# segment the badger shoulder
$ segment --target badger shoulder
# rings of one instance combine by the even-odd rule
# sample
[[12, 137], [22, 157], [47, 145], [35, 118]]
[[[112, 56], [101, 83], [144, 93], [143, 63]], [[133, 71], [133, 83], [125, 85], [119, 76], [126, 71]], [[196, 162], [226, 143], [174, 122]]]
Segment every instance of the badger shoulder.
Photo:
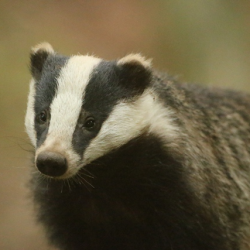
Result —
[[[197, 130], [199, 130], [203, 136], [213, 140], [213, 137], [224, 141], [230, 140], [232, 145], [236, 143], [239, 139], [245, 146], [249, 139], [249, 133], [250, 117], [249, 113], [250, 109], [250, 95], [247, 93], [214, 87], [205, 87], [194, 84], [177, 82], [175, 79], [168, 78], [168, 76], [161, 74], [159, 78], [155, 81], [153, 88], [159, 98], [163, 103], [166, 108], [172, 107], [171, 108], [174, 112], [178, 127], [178, 123], [183, 129], [191, 127], [196, 135]], [[217, 145], [211, 141], [212, 145], [215, 146]]]

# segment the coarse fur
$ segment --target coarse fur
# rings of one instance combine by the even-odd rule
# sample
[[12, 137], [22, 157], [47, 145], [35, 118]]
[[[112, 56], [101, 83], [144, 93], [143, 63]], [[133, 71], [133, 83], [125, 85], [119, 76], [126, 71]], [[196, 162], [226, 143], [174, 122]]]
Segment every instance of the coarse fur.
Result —
[[[27, 132], [35, 148], [34, 164], [36, 167], [40, 155], [47, 152], [52, 152], [65, 159], [67, 169], [59, 176], [45, 176], [37, 170], [32, 176], [31, 186], [37, 210], [37, 219], [44, 225], [50, 243], [62, 250], [131, 250], [250, 250], [250, 99], [249, 95], [232, 91], [201, 87], [196, 85], [178, 83], [166, 74], [160, 74], [151, 69], [151, 62], [138, 54], [132, 54], [116, 61], [107, 61], [91, 56], [77, 56], [67, 57], [57, 54], [49, 44], [43, 43], [33, 48], [31, 54], [31, 67], [32, 77], [25, 122]], [[90, 129], [85, 125], [89, 118], [94, 119], [94, 126]]]

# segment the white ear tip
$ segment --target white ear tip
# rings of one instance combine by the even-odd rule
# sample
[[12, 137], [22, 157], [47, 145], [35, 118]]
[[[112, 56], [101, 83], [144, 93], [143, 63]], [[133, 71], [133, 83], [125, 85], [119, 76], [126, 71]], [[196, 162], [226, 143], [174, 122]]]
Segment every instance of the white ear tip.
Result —
[[135, 63], [143, 65], [146, 68], [151, 68], [151, 65], [152, 59], [147, 59], [140, 54], [130, 54], [122, 58], [118, 61], [118, 65], [128, 64], [131, 63]]
[[31, 50], [32, 54], [36, 54], [39, 50], [42, 51], [44, 51], [50, 54], [53, 54], [54, 52], [53, 47], [47, 42], [43, 42], [31, 48]]

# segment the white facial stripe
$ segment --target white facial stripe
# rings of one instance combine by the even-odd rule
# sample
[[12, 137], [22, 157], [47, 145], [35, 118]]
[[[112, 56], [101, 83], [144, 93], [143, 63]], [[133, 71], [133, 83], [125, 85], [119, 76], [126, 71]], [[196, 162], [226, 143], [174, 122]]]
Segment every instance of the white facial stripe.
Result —
[[84, 91], [89, 81], [90, 76], [95, 66], [99, 64], [101, 60], [100, 59], [88, 56], [72, 56], [67, 63], [62, 69], [58, 81], [58, 87], [56, 95], [52, 102], [50, 107], [51, 115], [49, 130], [45, 141], [37, 151], [35, 155], [44, 150], [50, 150], [59, 152], [63, 152], [67, 159], [70, 166], [72, 166], [69, 171], [78, 171], [73, 169], [81, 158], [74, 151], [72, 147], [72, 138], [81, 109], [84, 95]]
[[168, 141], [174, 140], [178, 134], [178, 128], [174, 124], [172, 118], [172, 111], [168, 110], [158, 101], [152, 93], [147, 92], [133, 103], [121, 103], [117, 105], [103, 125], [97, 137], [93, 139], [84, 154], [84, 164], [87, 164], [96, 159], [104, 155], [114, 149], [118, 148], [134, 138], [145, 132], [157, 134], [163, 136], [167, 136]]
[[68, 141], [72, 141], [72, 135], [74, 131], [82, 105], [82, 99], [83, 101], [85, 87], [87, 86], [89, 79], [94, 67], [101, 61], [98, 59], [93, 57], [83, 56], [73, 56], [68, 62], [62, 70], [58, 80], [58, 89], [55, 97], [50, 107], [51, 111], [51, 118], [49, 130], [49, 137], [52, 133], [56, 138], [61, 138], [62, 136]]
[[36, 140], [37, 140], [36, 136], [36, 132], [34, 126], [34, 121], [35, 113], [34, 109], [35, 97], [35, 81], [32, 79], [30, 83], [29, 89], [29, 93], [28, 100], [27, 109], [25, 119], [25, 123], [26, 131], [34, 147], [36, 146]]

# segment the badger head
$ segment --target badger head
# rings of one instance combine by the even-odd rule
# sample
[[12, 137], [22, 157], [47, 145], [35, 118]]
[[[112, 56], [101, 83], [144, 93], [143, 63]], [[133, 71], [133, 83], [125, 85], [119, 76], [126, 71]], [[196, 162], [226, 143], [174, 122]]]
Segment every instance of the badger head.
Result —
[[146, 60], [140, 54], [132, 54], [115, 61], [107, 61], [91, 56], [84, 56], [80, 55], [69, 57], [56, 54], [50, 44], [42, 43], [33, 48], [31, 52], [31, 69], [32, 77], [25, 123], [27, 132], [35, 148], [35, 165], [42, 174], [55, 178], [68, 178], [73, 176], [82, 168], [98, 158], [127, 143], [132, 139], [145, 133], [164, 133], [167, 128], [168, 134], [175, 135], [175, 128], [171, 124], [169, 112], [163, 110], [162, 104], [157, 99], [151, 87], [153, 79], [150, 61]]

